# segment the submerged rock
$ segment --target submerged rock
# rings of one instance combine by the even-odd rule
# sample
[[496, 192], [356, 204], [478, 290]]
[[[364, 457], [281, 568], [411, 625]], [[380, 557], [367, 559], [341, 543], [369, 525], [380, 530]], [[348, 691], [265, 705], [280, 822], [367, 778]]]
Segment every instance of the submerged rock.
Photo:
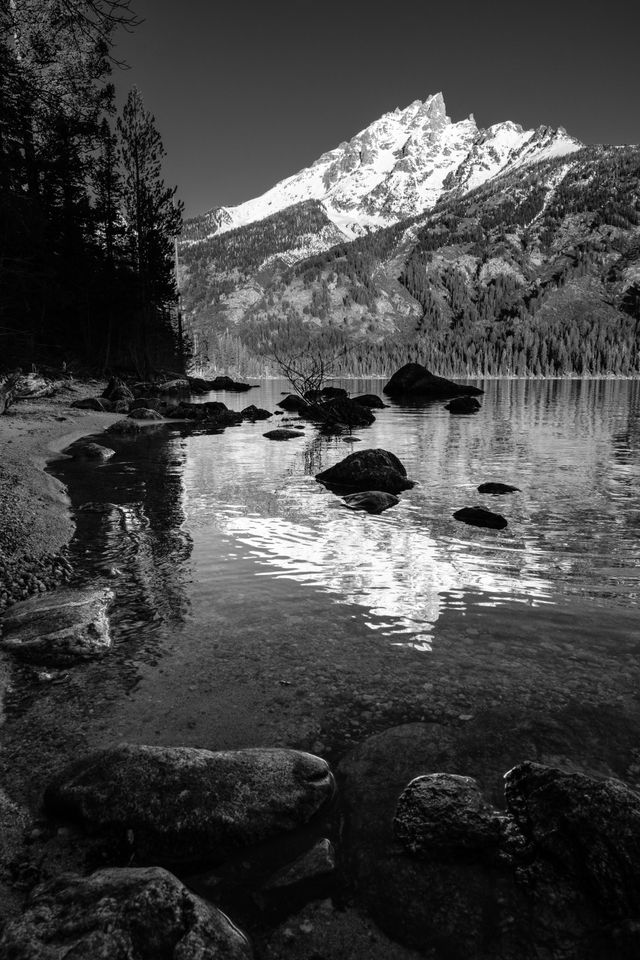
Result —
[[481, 493], [491, 494], [496, 495], [505, 494], [513, 492], [520, 492], [520, 488], [499, 482], [485, 482], [487, 483], [480, 484], [477, 489]]
[[269, 890], [288, 888], [312, 879], [330, 874], [335, 870], [336, 864], [335, 851], [329, 839], [323, 838], [294, 861], [284, 866], [264, 882], [262, 889]]
[[121, 840], [133, 834], [133, 847], [140, 858], [166, 862], [221, 862], [235, 851], [292, 830], [305, 823], [332, 797], [335, 787], [327, 762], [312, 755], [289, 749], [252, 749], [216, 752], [193, 748], [125, 744], [94, 753], [64, 769], [45, 791], [45, 806], [51, 813], [80, 822], [92, 831]]
[[316, 480], [326, 486], [339, 492], [380, 491], [395, 494], [415, 486], [413, 482], [407, 479], [406, 470], [398, 458], [387, 450], [370, 448], [351, 454], [335, 465], [316, 475]]
[[359, 510], [374, 514], [379, 514], [400, 502], [398, 497], [392, 494], [381, 491], [373, 490], [375, 491], [366, 491], [349, 494], [343, 498], [347, 507], [353, 510]]
[[268, 439], [276, 441], [283, 441], [304, 436], [304, 432], [301, 430], [293, 430], [285, 428], [276, 428], [265, 433], [263, 436]]
[[477, 413], [481, 408], [481, 404], [472, 396], [464, 396], [452, 399], [445, 407], [451, 414], [462, 415]]
[[446, 399], [463, 395], [472, 396], [481, 395], [484, 391], [476, 387], [459, 384], [433, 374], [425, 367], [416, 363], [408, 363], [395, 372], [383, 389], [384, 393], [390, 396], [413, 396], [425, 400], [435, 400]]
[[502, 516], [487, 510], [481, 507], [468, 507], [457, 511], [452, 515], [455, 519], [468, 524], [480, 527], [496, 529], [504, 529], [508, 524], [507, 520]]
[[475, 780], [469, 777], [445, 773], [434, 773], [415, 778], [404, 790], [399, 799], [394, 818], [394, 834], [403, 846], [413, 854], [420, 856], [431, 856], [435, 852], [469, 850], [479, 850], [497, 846], [502, 837], [503, 816], [485, 800]]
[[113, 592], [108, 587], [79, 589], [63, 588], [44, 595], [39, 595], [13, 606], [0, 622], [2, 626], [2, 646], [21, 658], [35, 663], [64, 665], [104, 655], [111, 647], [112, 641], [107, 610], [114, 598]]
[[22, 917], [9, 923], [0, 942], [0, 955], [13, 960], [62, 960], [73, 957], [79, 960], [205, 960], [250, 960], [252, 952], [246, 937], [220, 910], [191, 893], [178, 879], [165, 870], [155, 866], [146, 868], [102, 869], [87, 877], [65, 874], [39, 886], [31, 893], [26, 910]]
[[569, 873], [578, 887], [585, 886], [610, 918], [633, 917], [640, 923], [640, 797], [620, 781], [612, 779], [598, 780], [580, 773], [568, 773], [559, 769], [532, 762], [526, 762], [516, 766], [505, 775], [505, 795], [508, 809], [525, 837], [537, 852]]

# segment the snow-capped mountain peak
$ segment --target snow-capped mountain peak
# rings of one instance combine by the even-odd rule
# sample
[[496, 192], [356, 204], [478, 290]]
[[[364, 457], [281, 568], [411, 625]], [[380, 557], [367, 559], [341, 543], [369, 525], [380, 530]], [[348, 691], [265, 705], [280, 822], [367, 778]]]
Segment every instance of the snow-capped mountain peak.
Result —
[[461, 194], [514, 167], [573, 152], [583, 145], [562, 130], [541, 126], [534, 130], [526, 130], [509, 120], [480, 130], [472, 114], [466, 119], [455, 122], [448, 117], [442, 92], [422, 100], [416, 100], [404, 109], [398, 108], [380, 117], [348, 141], [325, 153], [311, 165], [279, 183], [262, 195], [234, 207], [222, 207], [210, 212], [208, 218], [211, 228], [210, 236], [258, 221], [295, 204], [310, 200], [321, 201], [329, 218], [348, 239], [369, 230], [377, 229], [421, 213], [433, 207], [443, 193]]

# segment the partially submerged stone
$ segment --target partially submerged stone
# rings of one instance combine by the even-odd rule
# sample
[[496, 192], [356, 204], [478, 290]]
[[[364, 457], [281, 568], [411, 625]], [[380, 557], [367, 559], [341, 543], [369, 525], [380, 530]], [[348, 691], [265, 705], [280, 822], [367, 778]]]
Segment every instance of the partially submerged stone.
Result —
[[115, 451], [112, 449], [83, 438], [73, 443], [64, 449], [63, 453], [75, 459], [84, 459], [104, 462], [114, 456]]
[[87, 877], [64, 874], [37, 887], [31, 894], [24, 915], [8, 924], [0, 941], [0, 955], [15, 960], [110, 960], [250, 960], [252, 953], [248, 940], [224, 913], [193, 894], [167, 870], [155, 866], [146, 868], [101, 869]]
[[279, 401], [277, 405], [287, 412], [299, 412], [308, 410], [309, 405], [306, 400], [295, 394], [288, 394], [280, 401]]
[[520, 489], [511, 485], [499, 482], [485, 482], [487, 483], [480, 484], [477, 489], [481, 493], [497, 495], [505, 494], [515, 492], [520, 492]]
[[52, 813], [81, 823], [93, 832], [121, 839], [133, 836], [133, 847], [140, 858], [166, 862], [221, 862], [235, 851], [292, 830], [307, 822], [334, 794], [334, 781], [326, 761], [312, 755], [290, 749], [253, 749], [217, 752], [185, 747], [164, 747], [124, 744], [94, 753], [64, 769], [45, 791], [45, 806]]
[[105, 587], [89, 587], [82, 589], [64, 588], [33, 597], [11, 607], [0, 622], [2, 627], [2, 646], [21, 658], [35, 663], [64, 665], [104, 655], [113, 646], [108, 616], [108, 608], [114, 598], [112, 590]]
[[457, 511], [452, 515], [455, 519], [468, 524], [480, 527], [496, 529], [504, 529], [508, 524], [507, 520], [502, 516], [487, 510], [481, 507], [468, 507]]
[[481, 395], [484, 391], [474, 386], [458, 384], [445, 378], [434, 375], [426, 368], [420, 364], [414, 363], [408, 363], [395, 372], [383, 389], [384, 394], [396, 397], [414, 397], [424, 400], [435, 400], [446, 399], [464, 395], [472, 396]]
[[373, 394], [365, 394], [352, 398], [354, 403], [370, 408], [377, 409], [385, 409], [387, 406], [381, 398]]
[[454, 852], [484, 849], [497, 846], [501, 839], [503, 817], [485, 800], [475, 780], [469, 777], [445, 773], [434, 773], [415, 778], [404, 790], [398, 801], [394, 819], [394, 832], [396, 837], [410, 853], [420, 856], [428, 856], [446, 851]]
[[241, 412], [243, 418], [250, 421], [269, 419], [272, 415], [267, 409], [259, 408], [252, 404], [244, 408]]
[[452, 414], [461, 415], [473, 414], [477, 412], [481, 409], [481, 405], [473, 396], [463, 396], [454, 398], [444, 407]]
[[346, 495], [343, 499], [347, 507], [352, 510], [363, 511], [373, 514], [379, 514], [400, 502], [398, 497], [392, 494], [376, 490], [364, 491]]
[[338, 463], [316, 475], [316, 480], [326, 486], [339, 492], [382, 491], [395, 494], [415, 486], [413, 482], [407, 479], [406, 470], [398, 458], [386, 450], [369, 448], [351, 454]]
[[263, 435], [266, 439], [277, 441], [283, 441], [304, 436], [304, 432], [301, 430], [293, 430], [285, 428], [277, 428], [267, 432]]

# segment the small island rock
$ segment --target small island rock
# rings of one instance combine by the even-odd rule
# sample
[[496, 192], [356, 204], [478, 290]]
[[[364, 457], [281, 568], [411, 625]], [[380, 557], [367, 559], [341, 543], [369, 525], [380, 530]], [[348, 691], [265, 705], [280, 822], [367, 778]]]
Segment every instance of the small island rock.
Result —
[[219, 909], [191, 893], [179, 880], [166, 870], [154, 866], [146, 868], [112, 868], [99, 870], [87, 877], [64, 874], [37, 887], [31, 892], [24, 915], [8, 924], [0, 941], [0, 955], [15, 960], [61, 960], [72, 957], [85, 960], [202, 960], [206, 957], [218, 960], [250, 960], [252, 952], [246, 937]]
[[408, 363], [395, 372], [383, 389], [384, 393], [392, 397], [412, 396], [425, 400], [435, 400], [446, 399], [463, 395], [473, 396], [481, 394], [485, 391], [473, 386], [458, 384], [445, 378], [434, 375], [425, 367], [417, 363]]

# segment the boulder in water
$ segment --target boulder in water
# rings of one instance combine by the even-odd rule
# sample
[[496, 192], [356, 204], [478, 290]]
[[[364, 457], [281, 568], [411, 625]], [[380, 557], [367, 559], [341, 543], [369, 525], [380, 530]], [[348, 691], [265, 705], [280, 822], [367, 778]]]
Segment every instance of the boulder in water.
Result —
[[295, 394], [288, 394], [277, 404], [279, 407], [288, 412], [294, 412], [307, 411], [310, 405], [301, 397]]
[[325, 761], [312, 755], [291, 749], [252, 749], [216, 752], [193, 748], [124, 744], [91, 754], [63, 769], [45, 791], [45, 805], [49, 812], [81, 823], [93, 832], [122, 841], [131, 832], [137, 857], [152, 862], [220, 862], [236, 851], [304, 825], [334, 795], [333, 777]]
[[284, 441], [304, 436], [304, 432], [301, 430], [293, 430], [285, 428], [276, 428], [265, 433], [263, 436], [268, 439], [275, 441]]
[[455, 519], [473, 526], [496, 529], [504, 529], [508, 524], [507, 520], [502, 516], [487, 510], [481, 507], [467, 507], [457, 511], [452, 515]]
[[116, 452], [112, 449], [83, 438], [74, 442], [64, 449], [63, 453], [75, 459], [94, 460], [103, 462], [111, 458]]
[[263, 408], [259, 408], [252, 404], [244, 408], [241, 412], [241, 416], [246, 420], [253, 421], [269, 419], [272, 415], [270, 412]]
[[477, 490], [481, 493], [496, 495], [500, 495], [515, 492], [520, 492], [519, 488], [511, 485], [498, 482], [487, 482], [478, 486]]
[[441, 400], [466, 395], [472, 396], [481, 394], [485, 391], [473, 386], [462, 385], [435, 375], [422, 365], [415, 363], [408, 363], [395, 372], [383, 389], [384, 394], [394, 397], [414, 397], [424, 400]]
[[414, 486], [413, 482], [407, 479], [406, 470], [398, 458], [393, 454], [383, 449], [370, 449], [354, 452], [338, 463], [316, 475], [316, 480], [333, 490], [346, 493], [373, 490], [396, 494]]
[[460, 415], [474, 414], [481, 409], [481, 405], [473, 396], [463, 396], [452, 399], [445, 407], [451, 414]]

